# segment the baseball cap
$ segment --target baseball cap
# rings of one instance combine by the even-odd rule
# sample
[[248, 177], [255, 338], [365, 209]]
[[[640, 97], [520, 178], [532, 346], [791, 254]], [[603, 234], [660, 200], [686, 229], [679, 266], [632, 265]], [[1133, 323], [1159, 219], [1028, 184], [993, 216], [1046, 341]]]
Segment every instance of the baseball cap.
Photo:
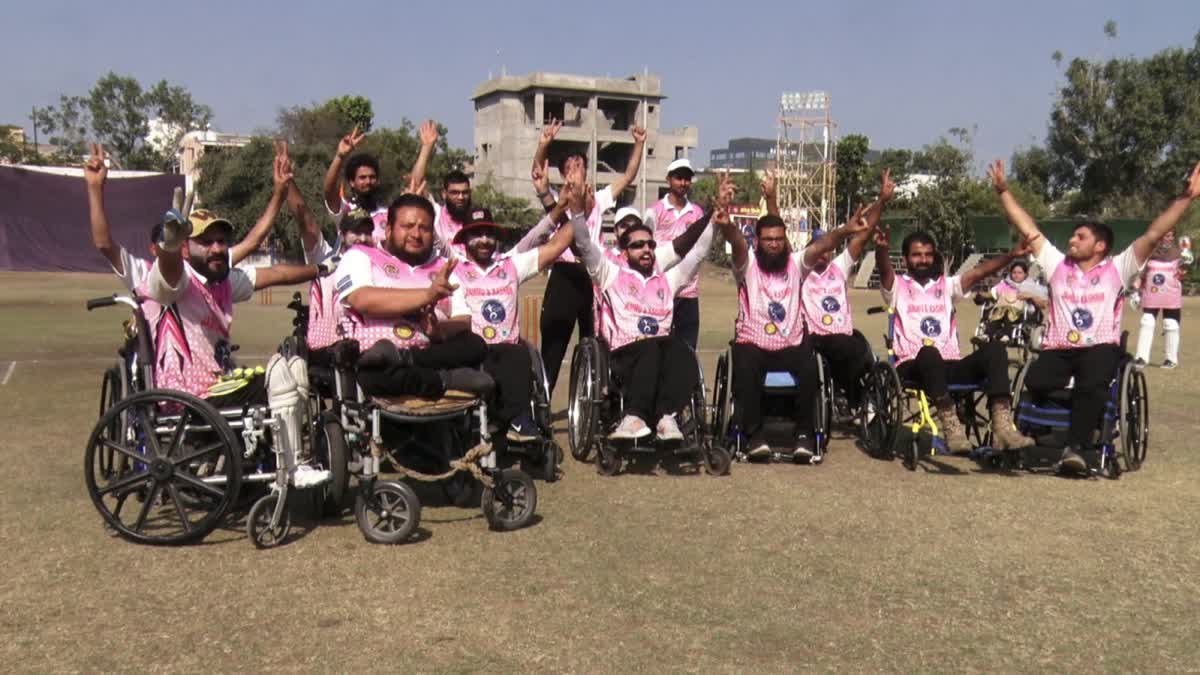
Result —
[[476, 207], [471, 209], [468, 220], [460, 230], [455, 235], [452, 242], [454, 244], [462, 244], [465, 240], [466, 236], [470, 231], [485, 228], [498, 228], [494, 221], [490, 210], [484, 207]]
[[667, 177], [677, 173], [681, 174], [685, 172], [689, 177], [694, 176], [695, 172], [690, 160], [686, 158], [681, 158], [675, 160], [668, 165], [667, 170]]
[[231, 234], [233, 230], [233, 226], [231, 222], [218, 216], [207, 209], [199, 209], [191, 213], [188, 218], [192, 226], [192, 238], [200, 237], [203, 233], [212, 228], [217, 227], [224, 227], [227, 232]]
[[355, 230], [362, 226], [366, 226], [373, 230], [374, 228], [374, 221], [371, 215], [365, 209], [357, 208], [342, 214], [338, 221], [338, 227], [339, 231]]
[[623, 207], [618, 209], [614, 217], [614, 224], [621, 222], [625, 218], [629, 216], [633, 216], [637, 218], [639, 223], [643, 222], [641, 214], [637, 209], [630, 207]]

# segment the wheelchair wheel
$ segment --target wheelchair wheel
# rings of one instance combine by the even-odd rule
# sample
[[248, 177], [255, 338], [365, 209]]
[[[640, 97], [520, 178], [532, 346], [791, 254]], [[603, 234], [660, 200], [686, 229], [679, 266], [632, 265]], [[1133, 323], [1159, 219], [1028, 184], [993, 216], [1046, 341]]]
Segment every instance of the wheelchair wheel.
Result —
[[361, 490], [356, 500], [355, 509], [355, 517], [360, 530], [367, 542], [383, 544], [398, 544], [407, 540], [412, 536], [420, 522], [421, 510], [420, 502], [412, 488], [400, 481], [375, 481], [369, 488]]
[[622, 466], [622, 459], [620, 454], [606, 442], [600, 441], [597, 448], [596, 467], [599, 474], [605, 476], [614, 476], [619, 472]]
[[571, 362], [571, 375], [569, 389], [568, 416], [568, 438], [572, 455], [578, 461], [585, 462], [589, 459], [596, 428], [598, 424], [596, 417], [597, 407], [599, 375], [598, 371], [599, 357], [597, 350], [598, 346], [594, 339], [584, 338], [576, 345]]
[[898, 375], [893, 367], [885, 361], [878, 361], [871, 366], [865, 378], [863, 397], [863, 408], [860, 414], [860, 431], [863, 442], [869, 454], [880, 459], [894, 459], [895, 444], [902, 423], [903, 393]]
[[[125, 539], [139, 543], [175, 545], [200, 540], [218, 526], [238, 498], [241, 482], [241, 442], [218, 412], [201, 399], [179, 391], [151, 389], [126, 398], [110, 408], [98, 422], [89, 439], [84, 458], [85, 483], [93, 503], [110, 528]], [[127, 433], [116, 441], [108, 436], [113, 423], [125, 419]], [[106, 450], [116, 454], [115, 473], [106, 477], [103, 469]]]
[[829, 372], [828, 365], [823, 357], [817, 354], [819, 387], [817, 396], [814, 402], [814, 430], [820, 445], [817, 457], [819, 462], [820, 454], [828, 447], [832, 430], [834, 415], [834, 395], [832, 378]]
[[725, 448], [710, 442], [704, 452], [705, 469], [711, 476], [724, 476], [729, 475], [733, 459], [732, 453]]
[[314, 457], [321, 466], [331, 472], [332, 479], [321, 487], [321, 510], [326, 515], [336, 515], [341, 513], [349, 487], [348, 452], [346, 445], [344, 431], [339, 421], [334, 416], [326, 414], [320, 418], [314, 446]]
[[279, 501], [279, 494], [273, 492], [257, 500], [249, 513], [247, 520], [247, 532], [249, 538], [256, 548], [262, 549], [277, 546], [285, 540], [290, 530], [290, 516], [286, 503], [275, 526], [271, 528], [271, 521]]
[[1122, 450], [1121, 454], [1125, 471], [1135, 471], [1140, 468], [1146, 457], [1148, 450], [1150, 428], [1149, 421], [1149, 406], [1146, 380], [1143, 372], [1139, 370], [1130, 362], [1122, 368], [1119, 398], [1119, 426]]
[[529, 350], [533, 369], [533, 400], [532, 410], [535, 423], [547, 434], [552, 434], [551, 405], [547, 376], [542, 358], [539, 351], [530, 344], [526, 343]]
[[537, 490], [532, 478], [524, 472], [516, 469], [506, 469], [493, 474], [493, 486], [483, 488], [482, 510], [490, 528], [495, 531], [510, 531], [522, 528], [530, 524], [536, 512], [537, 498]]
[[[120, 363], [119, 364], [106, 370], [102, 379], [98, 418], [103, 417], [106, 412], [117, 404], [124, 397], [124, 378]], [[102, 450], [99, 457], [101, 474], [106, 479], [110, 478], [120, 470], [119, 466], [123, 466], [124, 462], [118, 452], [107, 447]], [[119, 443], [123, 435], [123, 421], [122, 417], [116, 417], [104, 430], [105, 438], [114, 443]]]
[[712, 421], [710, 435], [714, 442], [718, 442], [726, 438], [732, 412], [732, 401], [730, 391], [730, 355], [728, 350], [718, 358], [713, 378]]
[[562, 458], [562, 452], [557, 443], [553, 439], [548, 439], [542, 443], [542, 456], [539, 468], [542, 480], [548, 483], [557, 481], [559, 468]]

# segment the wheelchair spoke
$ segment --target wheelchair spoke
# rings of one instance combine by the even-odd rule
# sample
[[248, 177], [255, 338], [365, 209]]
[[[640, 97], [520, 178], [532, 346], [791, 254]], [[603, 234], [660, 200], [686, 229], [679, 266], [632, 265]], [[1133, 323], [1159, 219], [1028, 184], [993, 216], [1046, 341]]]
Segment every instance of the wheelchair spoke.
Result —
[[173, 434], [168, 451], [167, 456], [172, 456], [176, 454], [180, 448], [185, 433], [190, 411], [185, 408], [180, 415], [179, 420]]
[[183, 506], [178, 490], [173, 482], [167, 484], [167, 489], [183, 528], [186, 533], [190, 534], [192, 530], [192, 525], [185, 512]]
[[122, 479], [97, 490], [98, 495], [103, 496], [113, 492], [134, 486], [136, 484], [140, 484], [145, 482], [151, 478], [150, 474], [147, 470], [142, 472]]
[[107, 439], [101, 437], [98, 439], [100, 444], [110, 449], [114, 450], [135, 460], [141, 462], [147, 460], [146, 456], [141, 453], [122, 445], [117, 444]]
[[150, 510], [160, 491], [160, 486], [158, 481], [152, 481], [151, 486], [144, 500], [133, 528], [134, 531], [140, 533], [143, 529]]
[[157, 435], [153, 422], [154, 415], [151, 405], [147, 404], [139, 407], [136, 421], [141, 424], [143, 433], [153, 457], [159, 458], [164, 457], [163, 451]]
[[170, 460], [177, 467], [185, 465], [221, 449], [224, 445], [223, 441], [218, 441], [192, 452], [182, 457]]
[[217, 498], [224, 498], [226, 492], [213, 485], [205, 482], [193, 475], [181, 470], [176, 470], [173, 477], [178, 479], [192, 487], [205, 492]]

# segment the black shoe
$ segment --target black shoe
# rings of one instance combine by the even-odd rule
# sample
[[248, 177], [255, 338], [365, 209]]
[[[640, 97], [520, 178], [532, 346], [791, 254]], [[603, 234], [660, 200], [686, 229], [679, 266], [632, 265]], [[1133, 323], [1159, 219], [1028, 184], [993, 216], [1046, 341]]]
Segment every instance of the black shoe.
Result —
[[481, 397], [489, 396], [495, 385], [494, 380], [486, 373], [480, 370], [468, 368], [456, 368], [441, 372], [444, 389], [448, 391], [454, 390], [471, 394]]
[[1075, 449], [1068, 447], [1064, 451], [1057, 465], [1057, 469], [1059, 473], [1065, 473], [1078, 474], [1087, 472], [1087, 464], [1084, 458]]

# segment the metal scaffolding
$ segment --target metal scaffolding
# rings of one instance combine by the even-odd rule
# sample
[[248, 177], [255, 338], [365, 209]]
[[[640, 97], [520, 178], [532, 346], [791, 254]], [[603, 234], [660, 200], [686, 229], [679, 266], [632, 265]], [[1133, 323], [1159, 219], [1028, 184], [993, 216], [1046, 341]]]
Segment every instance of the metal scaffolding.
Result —
[[776, 154], [778, 200], [782, 216], [789, 225], [789, 236], [795, 248], [807, 244], [811, 230], [815, 228], [827, 230], [835, 224], [836, 145], [834, 135], [835, 125], [831, 118], [829, 94], [822, 91], [807, 92], [786, 92], [781, 95]]

